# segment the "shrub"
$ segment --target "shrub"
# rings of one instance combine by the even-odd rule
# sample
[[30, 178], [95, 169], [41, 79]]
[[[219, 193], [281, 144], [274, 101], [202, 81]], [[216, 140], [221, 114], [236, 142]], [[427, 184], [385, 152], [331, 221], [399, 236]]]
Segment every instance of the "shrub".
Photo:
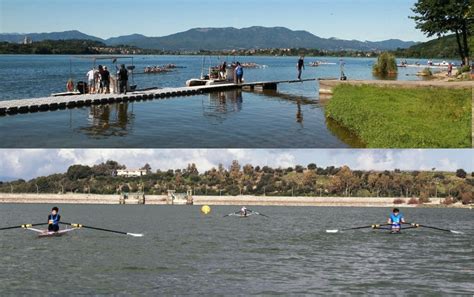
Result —
[[427, 197], [420, 197], [418, 200], [418, 204], [422, 204], [431, 202], [431, 200]]
[[471, 204], [473, 201], [473, 197], [471, 196], [473, 196], [472, 192], [465, 192], [461, 194], [461, 201], [464, 205]]
[[456, 171], [456, 175], [458, 178], [462, 178], [462, 179], [466, 178], [467, 174], [465, 170], [461, 169], [459, 169]]
[[373, 70], [374, 74], [381, 75], [381, 76], [394, 75], [398, 73], [398, 70], [395, 56], [389, 53], [385, 52], [379, 55], [376, 65], [374, 63]]
[[407, 204], [411, 205], [415, 205], [419, 204], [419, 200], [414, 197], [410, 198]]
[[433, 75], [432, 71], [428, 68], [424, 68], [420, 73], [420, 75], [425, 77], [429, 77], [433, 76]]
[[447, 205], [451, 205], [455, 202], [453, 198], [451, 197], [447, 197], [447, 198], [443, 200], [442, 204]]
[[465, 65], [465, 66], [458, 68], [458, 73], [463, 73], [470, 72], [471, 69], [469, 65]]
[[393, 200], [393, 204], [404, 204], [405, 202], [405, 200], [398, 198]]

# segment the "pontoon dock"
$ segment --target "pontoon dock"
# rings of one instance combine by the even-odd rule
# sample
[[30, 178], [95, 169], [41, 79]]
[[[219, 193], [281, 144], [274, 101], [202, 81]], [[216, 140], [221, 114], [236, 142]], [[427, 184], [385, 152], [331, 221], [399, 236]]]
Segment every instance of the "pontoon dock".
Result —
[[87, 106], [108, 104], [115, 103], [140, 101], [175, 97], [190, 96], [205, 93], [215, 92], [234, 89], [255, 90], [276, 90], [278, 84], [287, 83], [298, 83], [319, 80], [315, 78], [299, 80], [268, 81], [237, 84], [230, 83], [205, 86], [171, 88], [157, 89], [142, 91], [130, 92], [126, 94], [87, 94], [53, 97], [45, 97], [25, 99], [7, 100], [0, 101], [0, 116], [27, 113], [50, 111]]

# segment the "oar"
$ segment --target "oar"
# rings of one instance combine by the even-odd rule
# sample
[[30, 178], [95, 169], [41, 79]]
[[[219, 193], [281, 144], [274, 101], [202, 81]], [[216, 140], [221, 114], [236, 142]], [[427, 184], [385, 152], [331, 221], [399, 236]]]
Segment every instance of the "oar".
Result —
[[223, 217], [227, 217], [240, 214], [240, 212], [234, 212], [236, 213], [231, 213], [223, 216]]
[[32, 226], [37, 226], [48, 225], [48, 223], [37, 223], [35, 224], [24, 224], [15, 226], [7, 227], [0, 228], [0, 231], [14, 229], [25, 228], [34, 227]]
[[419, 224], [413, 223], [409, 224], [413, 227], [417, 228], [420, 227], [436, 230], [440, 231], [453, 233], [456, 234], [463, 234], [462, 232], [453, 230], [446, 229], [430, 226]]
[[61, 224], [68, 225], [74, 228], [84, 228], [96, 230], [101, 231], [118, 234], [127, 235], [135, 237], [141, 237], [144, 235], [142, 234], [131, 233], [119, 231], [108, 229], [96, 227], [88, 226], [80, 224], [73, 224], [69, 223], [61, 222]]
[[248, 211], [257, 215], [259, 215], [265, 217], [270, 218], [270, 217], [264, 214], [257, 212], [256, 212], [252, 210], [248, 210]]
[[391, 224], [371, 224], [373, 225], [365, 226], [350, 228], [342, 229], [326, 230], [327, 233], [337, 233], [339, 232], [353, 230], [366, 229], [370, 228], [375, 229], [380, 227], [381, 226], [386, 226]]

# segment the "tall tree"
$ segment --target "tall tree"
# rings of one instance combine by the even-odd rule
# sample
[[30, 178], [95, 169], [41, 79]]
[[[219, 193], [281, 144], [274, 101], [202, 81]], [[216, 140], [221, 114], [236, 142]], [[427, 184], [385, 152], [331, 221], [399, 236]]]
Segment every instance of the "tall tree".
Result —
[[417, 29], [419, 29], [430, 37], [435, 35], [440, 36], [450, 33], [455, 33], [460, 57], [465, 64], [469, 66], [470, 54], [469, 44], [468, 40], [474, 23], [474, 14], [472, 10], [472, 0], [418, 0], [413, 9], [415, 16], [409, 17], [415, 20]]

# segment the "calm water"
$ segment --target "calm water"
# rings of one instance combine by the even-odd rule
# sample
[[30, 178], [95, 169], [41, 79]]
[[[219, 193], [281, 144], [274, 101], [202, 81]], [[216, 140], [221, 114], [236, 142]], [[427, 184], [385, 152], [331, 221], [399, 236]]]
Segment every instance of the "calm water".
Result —
[[[3, 136], [0, 147], [143, 147], [228, 148], [233, 147], [328, 148], [360, 147], [364, 145], [346, 131], [331, 123], [325, 123], [324, 106], [319, 103], [318, 83], [303, 83], [280, 85], [277, 93], [256, 94], [231, 92], [130, 104], [118, 104], [107, 106], [14, 116], [0, 118], [0, 127]], [[52, 93], [64, 91], [66, 81], [70, 76], [76, 81], [85, 79], [85, 74], [92, 64], [90, 60], [72, 59], [68, 56], [0, 56], [0, 100], [46, 96]], [[140, 88], [184, 86], [186, 80], [200, 76], [202, 64], [202, 57], [172, 56], [135, 56], [134, 63], [140, 73], [145, 66], [173, 63], [181, 67], [170, 73], [152, 75], [138, 74], [133, 78]], [[239, 61], [254, 62], [267, 67], [259, 69], [246, 69], [245, 74], [246, 81], [295, 79], [295, 57], [236, 57]], [[374, 59], [358, 58], [346, 58], [345, 72], [350, 79], [372, 79], [371, 69]], [[307, 67], [303, 77], [339, 77], [339, 65], [323, 65], [317, 68]], [[399, 75], [399, 79], [417, 79], [412, 75], [417, 69], [404, 69]], [[220, 63], [225, 58], [205, 58], [205, 67]], [[322, 60], [339, 64], [339, 58], [308, 58], [306, 62]], [[110, 62], [104, 62], [111, 70], [116, 68]]]
[[[326, 234], [325, 229], [369, 224], [384, 221], [389, 209], [333, 208], [295, 208], [257, 207], [260, 211], [272, 217], [226, 218], [221, 216], [236, 209], [229, 207], [215, 207], [211, 216], [200, 215], [198, 207], [182, 207], [62, 206], [63, 220], [133, 232], [144, 232], [146, 237], [135, 238], [88, 230], [79, 230], [60, 238], [39, 239], [31, 232], [20, 230], [1, 231], [0, 240], [0, 290], [4, 295], [89, 294], [143, 295], [200, 294], [226, 295], [269, 294], [313, 294], [432, 295], [474, 294], [473, 245], [474, 228], [473, 211], [458, 209], [406, 209], [405, 214], [409, 220], [464, 231], [462, 235], [420, 229], [407, 231], [400, 235], [391, 235], [381, 231], [354, 231], [336, 234]], [[43, 205], [1, 205], [0, 226], [42, 221], [51, 207]]]

